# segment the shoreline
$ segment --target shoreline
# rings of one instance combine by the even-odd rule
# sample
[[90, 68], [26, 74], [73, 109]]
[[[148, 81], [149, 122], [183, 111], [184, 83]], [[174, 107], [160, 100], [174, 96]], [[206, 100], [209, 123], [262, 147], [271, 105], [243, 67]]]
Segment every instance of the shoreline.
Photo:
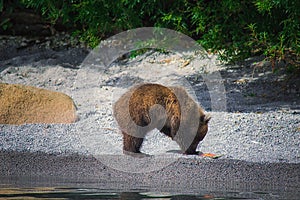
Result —
[[48, 154], [40, 152], [33, 153], [25, 152], [18, 152], [0, 151], [0, 178], [0, 184], [13, 184], [17, 185], [22, 184], [30, 179], [30, 185], [43, 186], [59, 184], [71, 186], [80, 185], [101, 186], [102, 189], [108, 189], [112, 186], [116, 189], [124, 187], [141, 189], [146, 188], [168, 189], [173, 188], [175, 193], [179, 189], [193, 190], [199, 187], [206, 189], [222, 191], [235, 190], [241, 191], [251, 189], [251, 190], [268, 191], [282, 190], [285, 191], [299, 191], [299, 182], [300, 164], [288, 163], [256, 163], [238, 160], [222, 159], [200, 159], [180, 158], [176, 161], [168, 166], [156, 171], [141, 173], [135, 173], [123, 172], [112, 169], [103, 164], [97, 159], [91, 156], [84, 156], [76, 154], [70, 155], [60, 155]]

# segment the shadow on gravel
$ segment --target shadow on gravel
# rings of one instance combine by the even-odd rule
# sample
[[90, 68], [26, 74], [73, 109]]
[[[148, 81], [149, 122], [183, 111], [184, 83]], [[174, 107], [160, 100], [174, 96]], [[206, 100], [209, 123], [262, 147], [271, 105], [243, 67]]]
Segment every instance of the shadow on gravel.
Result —
[[[281, 110], [287, 111], [292, 110], [295, 114], [299, 113], [300, 105], [300, 76], [294, 76], [289, 79], [289, 78], [278, 73], [274, 74], [270, 69], [253, 69], [253, 67], [235, 67], [221, 70], [220, 72], [225, 86], [226, 94], [227, 112], [261, 112]], [[206, 110], [211, 111], [211, 100], [209, 96], [209, 92], [204, 81], [200, 75], [196, 74], [188, 77], [187, 78], [195, 90], [198, 100]]]
[[34, 67], [47, 66], [54, 66], [59, 65], [66, 68], [70, 68], [77, 69], [82, 62], [89, 53], [87, 49], [81, 48], [77, 48], [65, 47], [61, 49], [59, 48], [47, 48], [42, 46], [38, 44], [34, 44], [26, 43], [26, 46], [20, 46], [20, 44], [15, 44], [11, 42], [8, 44], [0, 44], [0, 49], [5, 49], [5, 51], [0, 51], [0, 72], [11, 66], [16, 67], [28, 66], [29, 65]]

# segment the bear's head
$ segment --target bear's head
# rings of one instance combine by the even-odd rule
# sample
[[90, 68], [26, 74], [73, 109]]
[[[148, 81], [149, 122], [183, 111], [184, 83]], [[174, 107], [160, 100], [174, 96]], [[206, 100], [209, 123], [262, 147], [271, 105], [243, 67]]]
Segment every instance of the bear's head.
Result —
[[198, 154], [198, 152], [196, 150], [199, 143], [199, 142], [203, 140], [206, 135], [208, 131], [208, 122], [210, 121], [211, 117], [210, 115], [204, 114], [202, 109], [199, 109], [199, 115], [200, 113], [198, 129], [196, 135], [195, 135], [193, 140], [189, 147], [186, 149], [184, 153], [187, 154]]

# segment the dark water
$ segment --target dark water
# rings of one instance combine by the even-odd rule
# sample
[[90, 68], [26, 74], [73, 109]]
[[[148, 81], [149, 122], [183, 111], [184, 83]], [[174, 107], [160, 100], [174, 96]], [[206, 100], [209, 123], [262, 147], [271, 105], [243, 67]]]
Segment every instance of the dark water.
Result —
[[230, 182], [222, 182], [222, 187], [218, 187], [220, 183], [209, 184], [205, 185], [183, 185], [183, 186], [172, 184], [168, 186], [159, 186], [155, 187], [147, 185], [131, 184], [131, 185], [126, 182], [107, 180], [100, 180], [96, 181], [92, 180], [86, 181], [82, 179], [78, 179], [55, 177], [16, 176], [0, 176], [0, 200], [8, 199], [13, 200], [23, 199], [32, 200], [40, 199], [47, 200], [51, 199], [55, 200], [62, 199], [102, 199], [111, 200], [115, 199], [128, 200], [191, 200], [195, 199], [200, 200], [232, 200], [243, 199], [248, 200], [252, 199], [263, 200], [273, 200], [282, 199], [291, 200], [293, 199], [298, 200], [300, 193], [298, 186], [291, 188], [283, 186], [281, 187], [266, 187], [262, 185], [255, 186], [247, 184], [247, 188], [241, 184], [234, 182], [236, 187], [225, 187], [230, 185]]
[[182, 200], [191, 200], [195, 199], [200, 200], [216, 199], [214, 200], [237, 199], [260, 199], [258, 200], [267, 199], [290, 199], [287, 197], [281, 196], [278, 194], [259, 192], [209, 192], [189, 193], [185, 194], [173, 192], [159, 192], [144, 190], [130, 190], [126, 191], [114, 190], [106, 190], [95, 188], [83, 188], [61, 187], [31, 187], [29, 188], [25, 187], [19, 188], [13, 187], [9, 187], [9, 185], [0, 185], [0, 200], [5, 199], [71, 199], [105, 199], [109, 200], [111, 199], [134, 200], [143, 200], [147, 199], [156, 200], [160, 199], [161, 200]]

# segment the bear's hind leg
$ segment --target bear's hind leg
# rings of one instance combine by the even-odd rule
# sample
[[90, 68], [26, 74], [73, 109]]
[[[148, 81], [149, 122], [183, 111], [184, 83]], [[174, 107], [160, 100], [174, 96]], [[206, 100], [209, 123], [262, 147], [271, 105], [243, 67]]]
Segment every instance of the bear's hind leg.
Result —
[[138, 138], [130, 135], [123, 131], [122, 130], [123, 138], [123, 152], [124, 154], [136, 157], [144, 157], [149, 156], [149, 155], [141, 153], [140, 150], [141, 147], [143, 142], [144, 138]]
[[143, 141], [143, 138], [138, 138], [130, 135], [124, 132], [122, 132], [123, 136], [123, 150], [126, 151], [136, 153], [140, 153], [140, 149]]

